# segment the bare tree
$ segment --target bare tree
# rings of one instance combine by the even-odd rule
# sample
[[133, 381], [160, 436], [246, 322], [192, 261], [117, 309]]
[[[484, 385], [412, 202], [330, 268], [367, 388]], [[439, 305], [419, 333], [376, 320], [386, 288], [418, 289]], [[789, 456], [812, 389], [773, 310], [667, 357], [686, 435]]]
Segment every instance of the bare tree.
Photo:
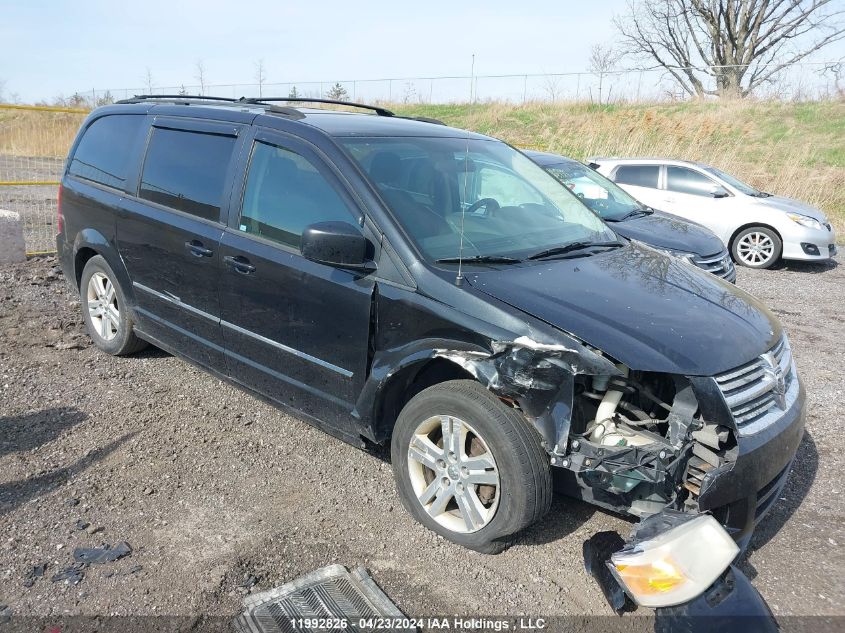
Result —
[[557, 102], [560, 96], [561, 91], [560, 88], [560, 84], [561, 78], [556, 75], [548, 74], [543, 76], [543, 89], [547, 97], [550, 102]]
[[0, 79], [0, 102], [4, 102], [4, 92], [6, 84], [5, 80]]
[[402, 98], [402, 102], [405, 104], [418, 100], [418, 95], [415, 84], [410, 81], [404, 83], [404, 89]]
[[621, 53], [610, 45], [595, 44], [591, 48], [589, 59], [589, 70], [598, 77], [599, 82], [598, 89], [598, 100], [599, 104], [603, 103], [603, 85], [605, 77], [612, 71], [620, 59]]
[[259, 97], [263, 97], [263, 86], [266, 80], [266, 75], [264, 63], [264, 59], [260, 59], [255, 65], [255, 78], [258, 85], [259, 93]]
[[204, 95], [206, 88], [206, 82], [207, 78], [204, 63], [202, 60], [197, 60], [195, 64], [195, 78], [198, 82], [200, 87], [200, 95]]
[[149, 67], [147, 67], [143, 80], [147, 95], [148, 94], [153, 94], [154, 84], [154, 80], [151, 71]]
[[110, 91], [106, 90], [103, 94], [95, 98], [94, 105], [97, 107], [114, 103], [114, 98]]
[[664, 68], [690, 96], [712, 95], [745, 97], [762, 85], [772, 81], [783, 69], [802, 60], [831, 43], [845, 38], [845, 8], [840, 0], [628, 0], [627, 13], [613, 19], [629, 53], [654, 62], [653, 68]]
[[845, 59], [840, 60], [827, 63], [823, 68], [818, 71], [821, 76], [826, 77], [832, 77], [834, 84], [835, 96], [841, 99], [845, 98]]

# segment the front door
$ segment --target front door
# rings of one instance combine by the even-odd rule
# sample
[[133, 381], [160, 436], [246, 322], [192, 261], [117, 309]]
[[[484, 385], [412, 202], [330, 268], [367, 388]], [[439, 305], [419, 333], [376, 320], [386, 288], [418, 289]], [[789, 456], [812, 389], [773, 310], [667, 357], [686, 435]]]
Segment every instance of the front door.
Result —
[[224, 373], [225, 369], [219, 320], [218, 282], [220, 271], [219, 242], [225, 228], [221, 211], [227, 204], [232, 181], [231, 169], [239, 128], [233, 124], [160, 118], [154, 120], [135, 195], [128, 197], [117, 221], [118, 248], [132, 280], [139, 328], [165, 345], [201, 364]]
[[237, 213], [233, 213], [220, 245], [222, 269], [220, 283], [222, 327], [230, 377], [264, 394], [344, 431], [352, 431], [344, 427], [366, 377], [370, 321], [374, 282], [368, 274], [319, 264], [301, 257], [299, 247], [302, 230], [312, 223], [336, 220], [359, 225], [363, 214], [336, 173], [308, 142], [279, 133], [258, 131], [253, 142]]
[[690, 220], [705, 226], [712, 227], [715, 232], [723, 223], [720, 219], [720, 215], [729, 213], [732, 196], [715, 181], [707, 176], [689, 168], [677, 166], [666, 166], [666, 182], [664, 194], [663, 210]]

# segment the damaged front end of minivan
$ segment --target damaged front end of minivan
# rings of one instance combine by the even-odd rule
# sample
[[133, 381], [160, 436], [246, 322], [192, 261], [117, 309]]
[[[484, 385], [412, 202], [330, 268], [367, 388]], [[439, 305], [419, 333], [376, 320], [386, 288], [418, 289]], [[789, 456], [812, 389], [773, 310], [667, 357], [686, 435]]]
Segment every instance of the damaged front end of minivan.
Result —
[[[502, 402], [521, 411], [540, 434], [559, 486], [568, 494], [616, 512], [632, 515], [642, 520], [627, 543], [617, 536], [615, 549], [585, 544], [586, 563], [615, 609], [622, 609], [627, 597], [642, 606], [673, 608], [677, 616], [680, 604], [692, 603], [719, 584], [719, 604], [729, 605], [733, 616], [744, 609], [751, 615], [770, 617], [765, 603], [743, 598], [738, 612], [735, 598], [724, 600], [737, 587], [749, 595], [757, 593], [731, 564], [745, 547], [760, 513], [751, 518], [736, 507], [755, 503], [761, 485], [751, 477], [741, 476], [732, 482], [733, 490], [721, 505], [718, 498], [702, 501], [702, 496], [715, 481], [730, 474], [743, 451], [738, 429], [714, 378], [691, 377], [633, 369], [606, 356], [603, 352], [566, 336], [564, 344], [542, 343], [525, 336], [509, 341], [492, 341], [492, 353], [441, 349], [435, 355], [455, 363], [486, 385]], [[785, 444], [777, 446], [793, 455], [804, 423], [799, 419]], [[778, 494], [787, 476], [782, 471], [769, 484], [768, 496]], [[757, 444], [744, 452], [759, 453]], [[795, 391], [801, 388], [793, 371]]]
[[730, 428], [704, 419], [692, 382], [685, 377], [634, 370], [609, 359], [599, 351], [579, 345], [544, 344], [522, 336], [511, 342], [494, 341], [491, 354], [474, 351], [439, 350], [436, 355], [460, 365], [510, 406], [518, 408], [540, 433], [552, 465], [571, 475], [562, 479], [567, 492], [603, 507], [643, 518], [667, 508], [697, 513], [697, 500], [705, 474], [732, 462], [736, 455], [736, 435]]

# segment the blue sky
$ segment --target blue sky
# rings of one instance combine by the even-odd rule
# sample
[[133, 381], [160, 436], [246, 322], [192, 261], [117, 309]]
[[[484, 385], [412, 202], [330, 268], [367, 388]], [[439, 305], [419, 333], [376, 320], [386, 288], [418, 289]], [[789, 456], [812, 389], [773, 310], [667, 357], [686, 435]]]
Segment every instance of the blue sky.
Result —
[[[625, 0], [577, 1], [495, 0], [461, 2], [434, 0], [413, 3], [379, 0], [360, 2], [321, 0], [317, 2], [185, 0], [122, 2], [118, 0], [47, 1], [43, 0], [0, 0], [0, 81], [4, 81], [6, 97], [14, 93], [25, 102], [95, 89], [142, 88], [148, 67], [157, 86], [195, 85], [196, 60], [203, 60], [208, 84], [254, 83], [256, 61], [263, 58], [268, 83], [469, 74], [472, 54], [476, 55], [475, 74], [547, 73], [585, 70], [591, 44], [613, 42], [612, 14], [624, 10]], [[829, 57], [845, 55], [845, 45], [839, 45]]]
[[5, 90], [27, 101], [94, 89], [143, 87], [147, 66], [157, 85], [166, 86], [195, 83], [195, 62], [202, 58], [210, 84], [254, 83], [256, 61], [263, 58], [269, 82], [470, 74], [471, 54], [476, 53], [476, 74], [560, 72], [585, 69], [590, 45], [612, 39], [611, 14], [624, 6], [622, 0], [543, 2], [533, 0], [468, 2], [432, 0], [410, 4], [399, 1], [372, 0], [361, 2], [322, 0], [318, 2], [179, 0], [49, 2], [42, 0], [0, 0], [0, 80], [6, 81]]

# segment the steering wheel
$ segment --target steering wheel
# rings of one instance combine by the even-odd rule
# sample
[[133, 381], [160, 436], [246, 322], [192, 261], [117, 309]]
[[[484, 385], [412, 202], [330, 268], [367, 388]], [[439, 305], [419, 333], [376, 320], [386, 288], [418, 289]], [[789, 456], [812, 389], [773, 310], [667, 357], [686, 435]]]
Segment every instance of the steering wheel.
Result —
[[488, 214], [492, 215], [501, 207], [497, 200], [488, 197], [479, 199], [466, 209], [465, 213], [473, 213], [482, 207], [486, 208]]

